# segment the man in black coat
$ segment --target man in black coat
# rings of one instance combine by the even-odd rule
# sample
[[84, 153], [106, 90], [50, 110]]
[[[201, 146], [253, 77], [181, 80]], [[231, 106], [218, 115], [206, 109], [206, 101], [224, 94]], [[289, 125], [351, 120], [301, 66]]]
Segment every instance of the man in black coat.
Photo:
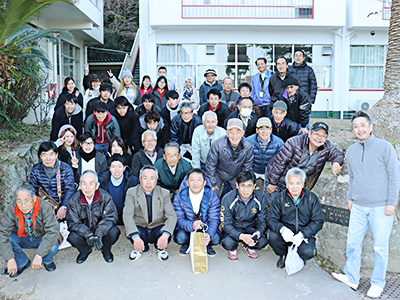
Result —
[[224, 128], [228, 128], [227, 127], [228, 120], [235, 118], [239, 119], [243, 122], [244, 134], [245, 137], [248, 137], [256, 133], [256, 122], [257, 124], [258, 117], [252, 110], [253, 105], [253, 101], [248, 97], [244, 97], [239, 100], [239, 104], [238, 109], [229, 114], [225, 121], [224, 126]]
[[287, 114], [287, 104], [283, 101], [276, 101], [273, 106], [271, 119], [272, 127], [272, 133], [281, 138], [285, 142], [291, 137], [296, 136], [298, 133], [297, 127], [297, 123], [287, 118], [285, 118]]
[[87, 103], [85, 115], [87, 120], [88, 116], [92, 115], [93, 113], [94, 106], [96, 102], [101, 101], [107, 104], [108, 110], [109, 111], [113, 110], [114, 108], [114, 103], [110, 98], [111, 95], [113, 91], [112, 85], [108, 83], [103, 83], [100, 87], [100, 96], [92, 99]]
[[78, 264], [82, 264], [92, 252], [92, 247], [96, 250], [101, 250], [105, 261], [109, 263], [113, 262], [114, 258], [111, 249], [112, 245], [117, 241], [120, 234], [120, 231], [116, 225], [118, 218], [118, 214], [111, 195], [104, 190], [99, 189], [100, 184], [96, 172], [87, 169], [82, 175], [80, 181], [80, 189], [69, 199], [66, 219], [70, 233], [68, 237], [68, 242], [79, 251], [76, 261]]
[[167, 91], [165, 95], [167, 103], [166, 104], [161, 110], [160, 114], [169, 127], [170, 129], [171, 123], [172, 121], [175, 116], [179, 114], [179, 102], [180, 102], [179, 98], [179, 94], [174, 90], [172, 91]]
[[225, 103], [221, 102], [221, 92], [217, 89], [214, 88], [207, 92], [207, 100], [208, 102], [199, 107], [198, 113], [199, 117], [202, 117], [205, 112], [208, 111], [212, 111], [216, 113], [217, 114], [218, 122], [217, 126], [224, 127], [225, 121], [230, 113], [230, 109], [229, 108]]
[[81, 106], [78, 103], [78, 98], [74, 95], [67, 94], [64, 98], [64, 105], [56, 110], [53, 115], [52, 122], [52, 128], [50, 136], [50, 141], [56, 141], [58, 138], [60, 128], [64, 125], [69, 124], [73, 126], [76, 131], [76, 136], [78, 137], [82, 134], [83, 130], [83, 115]]
[[133, 130], [137, 129], [139, 121], [139, 117], [137, 113], [133, 109], [127, 98], [123, 96], [121, 96], [114, 99], [114, 109], [109, 112], [115, 117], [119, 125], [121, 133], [121, 137], [124, 141], [125, 145], [133, 150], [133, 143], [131, 139]]
[[123, 225], [122, 217], [122, 213], [125, 201], [126, 193], [129, 188], [138, 185], [139, 181], [137, 177], [133, 175], [130, 169], [126, 164], [126, 162], [123, 156], [119, 154], [115, 154], [110, 157], [108, 161], [109, 169], [102, 172], [99, 176], [100, 187], [105, 190], [111, 195], [118, 212], [118, 221], [117, 225]]
[[294, 168], [289, 170], [285, 178], [286, 184], [286, 189], [273, 195], [267, 219], [270, 230], [269, 235], [269, 241], [273, 250], [279, 257], [277, 264], [278, 268], [285, 268], [285, 260], [288, 250], [288, 246], [293, 244], [298, 247], [297, 252], [304, 262], [314, 257], [316, 253], [315, 245], [316, 241], [315, 235], [322, 229], [324, 221], [323, 212], [318, 197], [310, 191], [304, 188], [306, 176], [305, 172], [298, 168]]

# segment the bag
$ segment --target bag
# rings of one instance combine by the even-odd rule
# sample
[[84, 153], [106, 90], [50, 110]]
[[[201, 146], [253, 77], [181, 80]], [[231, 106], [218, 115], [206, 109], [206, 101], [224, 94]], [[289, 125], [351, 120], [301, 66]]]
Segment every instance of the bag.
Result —
[[304, 266], [304, 261], [300, 257], [297, 252], [298, 247], [293, 244], [292, 245], [288, 247], [288, 253], [285, 261], [286, 271], [288, 275], [291, 275], [296, 273], [300, 271]]
[[45, 200], [47, 202], [52, 206], [54, 211], [56, 211], [58, 208], [61, 201], [61, 194], [62, 196], [61, 187], [61, 177], [60, 172], [61, 160], [59, 163], [59, 167], [56, 174], [57, 184], [57, 193], [60, 200], [58, 202], [54, 200], [52, 196], [50, 196], [40, 185], [38, 196]]
[[190, 241], [190, 253], [192, 268], [193, 273], [197, 274], [202, 273], [207, 273], [208, 271], [208, 259], [206, 246], [204, 244], [202, 239], [205, 235], [205, 232], [191, 232]]
[[59, 249], [68, 248], [66, 247], [71, 247], [71, 245], [67, 240], [69, 233], [67, 223], [67, 221], [64, 221], [59, 223], [60, 228], [60, 232], [63, 238], [63, 240], [61, 244], [59, 245]]

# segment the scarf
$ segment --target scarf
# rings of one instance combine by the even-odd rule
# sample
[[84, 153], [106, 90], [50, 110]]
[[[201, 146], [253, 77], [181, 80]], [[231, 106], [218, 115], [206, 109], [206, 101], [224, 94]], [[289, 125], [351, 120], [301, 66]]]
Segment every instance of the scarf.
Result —
[[81, 149], [79, 149], [79, 154], [84, 161], [88, 162], [95, 157], [96, 153], [96, 151], [94, 148], [92, 152], [88, 153], [85, 152]]
[[53, 167], [51, 168], [46, 167], [44, 164], [43, 167], [45, 173], [48, 178], [49, 179], [53, 178], [56, 174], [59, 167], [59, 159], [57, 158], [55, 163]]
[[193, 94], [193, 88], [187, 88], [185, 85], [184, 87], [184, 92], [182, 98], [183, 96], [183, 100], [189, 100], [190, 102], [191, 97]]

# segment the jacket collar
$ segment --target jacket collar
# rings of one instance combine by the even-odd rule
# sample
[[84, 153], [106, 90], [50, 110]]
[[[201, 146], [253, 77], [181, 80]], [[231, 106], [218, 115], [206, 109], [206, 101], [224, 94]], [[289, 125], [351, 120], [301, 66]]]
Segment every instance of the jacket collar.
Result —
[[358, 143], [361, 144], [366, 145], [364, 146], [369, 145], [372, 143], [373, 143], [376, 138], [372, 132], [371, 133], [371, 134], [369, 138], [364, 142], [362, 144], [358, 139]]
[[[95, 192], [93, 199], [93, 200], [92, 204], [100, 200], [100, 194], [98, 188]], [[80, 204], [85, 205], [89, 205], [84, 194], [81, 191], [81, 195]]]

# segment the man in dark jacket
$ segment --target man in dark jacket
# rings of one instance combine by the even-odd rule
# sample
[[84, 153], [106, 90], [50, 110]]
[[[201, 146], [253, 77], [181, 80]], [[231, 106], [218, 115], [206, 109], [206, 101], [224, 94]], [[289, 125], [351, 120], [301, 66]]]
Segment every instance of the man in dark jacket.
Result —
[[307, 63], [305, 60], [306, 59], [304, 51], [300, 50], [296, 50], [294, 56], [294, 62], [290, 68], [289, 66], [289, 70], [294, 73], [299, 77], [301, 84], [303, 90], [308, 93], [311, 99], [311, 103], [314, 104], [316, 99], [317, 91], [318, 90], [317, 83], [314, 71]]
[[222, 247], [228, 251], [228, 258], [234, 260], [238, 260], [238, 253], [237, 249], [239, 242], [243, 242], [244, 248], [250, 258], [256, 259], [258, 256], [255, 250], [261, 250], [268, 244], [268, 240], [264, 235], [265, 231], [267, 227], [266, 222], [268, 210], [268, 205], [266, 197], [262, 193], [255, 190], [256, 184], [256, 179], [254, 173], [250, 171], [244, 171], [239, 173], [236, 179], [236, 189], [225, 195], [221, 202]]
[[52, 129], [50, 135], [50, 141], [56, 141], [58, 137], [59, 131], [62, 126], [68, 124], [72, 125], [76, 131], [76, 136], [78, 137], [82, 134], [83, 126], [83, 115], [81, 106], [78, 103], [78, 98], [74, 95], [67, 94], [64, 99], [64, 105], [56, 110], [53, 115], [52, 122]]
[[240, 98], [239, 103], [238, 110], [236, 110], [229, 114], [225, 121], [224, 126], [225, 129], [229, 120], [235, 118], [240, 119], [243, 123], [244, 132], [244, 136], [247, 137], [256, 133], [256, 125], [258, 118], [258, 117], [252, 110], [253, 106], [253, 102], [250, 98], [246, 97], [244, 98]]
[[287, 106], [285, 102], [280, 100], [275, 102], [273, 106], [271, 119], [272, 125], [272, 133], [280, 138], [285, 142], [291, 137], [298, 135], [297, 123], [287, 118], [285, 118], [287, 114]]
[[161, 113], [161, 108], [157, 105], [155, 103], [155, 98], [154, 94], [150, 94], [152, 93], [143, 95], [142, 99], [141, 100], [142, 102], [135, 110], [139, 117], [145, 114], [149, 111], [156, 111], [159, 113]]
[[108, 161], [109, 169], [102, 172], [99, 176], [100, 187], [109, 193], [112, 197], [114, 203], [117, 209], [118, 215], [118, 221], [117, 225], [123, 225], [122, 217], [122, 213], [125, 201], [126, 193], [128, 189], [135, 186], [139, 184], [138, 178], [132, 175], [130, 168], [126, 166], [126, 162], [123, 156], [119, 154], [115, 154], [110, 157]]
[[[57, 202], [59, 202], [59, 208], [57, 212], [57, 219], [61, 220], [65, 218], [68, 201], [75, 191], [74, 176], [72, 168], [67, 164], [58, 160], [58, 149], [53, 142], [43, 142], [39, 147], [38, 152], [38, 156], [41, 161], [33, 166], [29, 178], [30, 178], [29, 183], [34, 189], [36, 195], [39, 195], [39, 190], [42, 189], [46, 192]], [[57, 183], [57, 175], [58, 171], [60, 175], [60, 184]]]
[[142, 134], [142, 138], [141, 138], [143, 149], [141, 149], [136, 153], [134, 155], [132, 159], [132, 163], [131, 168], [133, 176], [139, 177], [139, 173], [142, 167], [146, 165], [154, 165], [155, 162], [163, 156], [164, 152], [163, 148], [157, 147], [157, 136], [155, 132], [151, 130], [147, 130]]
[[114, 103], [115, 106], [113, 110], [110, 111], [110, 114], [115, 117], [119, 125], [120, 130], [121, 134], [121, 138], [123, 139], [126, 146], [134, 150], [132, 147], [133, 145], [131, 138], [134, 129], [137, 129], [139, 120], [139, 116], [138, 115], [130, 104], [128, 99], [123, 96], [115, 98]]
[[205, 235], [203, 242], [207, 247], [207, 254], [212, 257], [216, 255], [215, 251], [211, 246], [219, 244], [220, 240], [218, 229], [220, 221], [220, 201], [216, 195], [212, 190], [211, 182], [206, 178], [205, 172], [200, 169], [192, 169], [187, 175], [180, 186], [179, 191], [175, 197], [173, 205], [177, 216], [177, 223], [174, 235], [174, 239], [177, 244], [182, 245], [179, 251], [180, 255], [184, 256], [188, 253], [190, 238], [190, 233], [195, 231], [204, 229]]
[[158, 159], [154, 165], [154, 166], [158, 171], [158, 184], [162, 187], [169, 190], [174, 195], [177, 193], [181, 183], [184, 178], [191, 169], [191, 164], [182, 158], [179, 152], [179, 144], [172, 142], [165, 144], [163, 158]]
[[217, 90], [222, 91], [223, 89], [222, 85], [216, 80], [217, 74], [215, 70], [213, 69], [207, 69], [205, 73], [204, 74], [205, 79], [206, 77], [206, 81], [200, 86], [199, 91], [200, 102], [200, 106], [207, 102], [207, 95], [208, 91], [214, 88], [219, 89]]
[[143, 144], [142, 146], [141, 139], [142, 135], [145, 131], [150, 130], [155, 132], [157, 136], [157, 145], [162, 148], [163, 148], [167, 142], [168, 144], [170, 132], [170, 127], [160, 115], [157, 111], [150, 111], [144, 115], [139, 118], [139, 126], [133, 131], [132, 136], [132, 142], [135, 150], [134, 151], [135, 153], [141, 149], [143, 149]]
[[268, 86], [270, 97], [271, 95], [270, 103], [270, 109], [272, 105], [271, 103], [277, 101], [279, 97], [279, 96], [285, 89], [283, 85], [283, 81], [287, 78], [289, 77], [293, 77], [297, 79], [300, 83], [300, 80], [298, 76], [294, 73], [289, 70], [288, 69], [288, 63], [286, 58], [282, 56], [276, 60], [276, 67], [277, 71], [270, 77]]
[[210, 180], [213, 187], [213, 191], [219, 195], [220, 200], [228, 192], [236, 187], [236, 176], [242, 171], [251, 171], [253, 166], [254, 153], [252, 144], [247, 139], [243, 138], [244, 133], [242, 121], [234, 118], [228, 121], [226, 135], [218, 139], [212, 144], [207, 157], [206, 166], [206, 170], [207, 176]]
[[221, 93], [218, 89], [212, 88], [214, 89], [209, 90], [207, 94], [207, 100], [208, 102], [200, 106], [199, 110], [198, 111], [198, 117], [202, 117], [205, 112], [208, 111], [212, 111], [216, 113], [217, 115], [218, 122], [217, 126], [222, 127], [224, 127], [225, 121], [230, 113], [229, 107], [225, 104], [226, 103], [221, 102]]
[[318, 122], [313, 124], [311, 129], [308, 135], [301, 135], [289, 138], [282, 148], [268, 163], [265, 177], [269, 181], [265, 183], [268, 193], [276, 192], [278, 185], [280, 190], [284, 189], [286, 185], [285, 180], [286, 173], [293, 167], [298, 167], [306, 173], [307, 179], [305, 183], [305, 187], [311, 190], [316, 183], [327, 161], [333, 162], [331, 170], [334, 176], [337, 176], [341, 170], [344, 158], [344, 154], [333, 146], [331, 142], [327, 140], [329, 128], [324, 122]]
[[257, 184], [262, 190], [264, 179], [265, 169], [270, 158], [272, 158], [282, 147], [284, 143], [280, 138], [272, 134], [272, 126], [271, 122], [269, 118], [264, 117], [258, 119], [256, 126], [257, 133], [252, 135], [247, 138], [253, 145], [254, 157], [253, 172], [255, 173], [257, 180]]
[[161, 113], [160, 114], [169, 127], [170, 128], [172, 120], [179, 112], [179, 102], [180, 102], [179, 98], [179, 94], [174, 90], [172, 91], [167, 91], [165, 95], [167, 104], [161, 109]]
[[298, 248], [297, 252], [301, 258], [305, 261], [314, 257], [316, 253], [315, 246], [315, 235], [323, 228], [324, 218], [321, 206], [318, 197], [312, 192], [304, 188], [304, 184], [306, 179], [306, 175], [304, 171], [298, 168], [293, 168], [287, 172], [285, 179], [286, 183], [286, 189], [273, 195], [273, 199], [270, 203], [270, 207], [268, 215], [268, 227], [270, 228], [269, 237], [270, 244], [273, 250], [279, 257], [277, 264], [278, 268], [285, 268], [285, 259], [288, 251], [288, 247], [292, 244]]
[[91, 115], [93, 114], [93, 109], [95, 104], [99, 101], [100, 101], [106, 104], [108, 108], [108, 112], [114, 109], [114, 103], [110, 98], [111, 95], [113, 91], [112, 85], [108, 83], [103, 83], [100, 87], [100, 96], [92, 99], [87, 103], [86, 110], [85, 115], [86, 113], [86, 119]]
[[101, 251], [106, 262], [111, 263], [114, 259], [111, 249], [112, 245], [117, 241], [120, 234], [120, 231], [116, 225], [118, 218], [118, 214], [111, 195], [105, 191], [99, 188], [98, 176], [93, 170], [86, 170], [82, 175], [80, 181], [80, 190], [75, 193], [70, 199], [68, 203], [67, 218], [68, 229], [70, 233], [68, 237], [68, 242], [79, 251], [76, 261], [78, 264], [82, 264], [92, 252], [92, 248]]
[[43, 264], [46, 270], [50, 272], [55, 270], [56, 266], [53, 260], [53, 256], [57, 253], [61, 237], [59, 231], [59, 226], [52, 208], [50, 204], [36, 196], [33, 187], [27, 184], [24, 184], [16, 189], [16, 199], [6, 207], [0, 227], [0, 253], [3, 259], [7, 262], [7, 268], [3, 271], [13, 278], [18, 276], [26, 269], [30, 266], [30, 261], [21, 248], [37, 248], [37, 252], [32, 263], [32, 269], [37, 270], [41, 269]]

